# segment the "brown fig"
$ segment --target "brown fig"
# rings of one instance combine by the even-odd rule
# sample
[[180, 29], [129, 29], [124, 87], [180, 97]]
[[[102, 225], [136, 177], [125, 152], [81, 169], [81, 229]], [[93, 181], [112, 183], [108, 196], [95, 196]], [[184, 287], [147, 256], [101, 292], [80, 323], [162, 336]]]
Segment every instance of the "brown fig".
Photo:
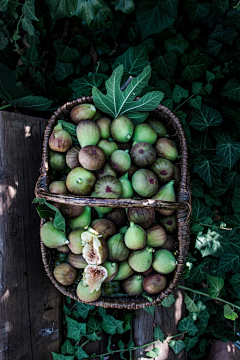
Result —
[[81, 150], [80, 146], [73, 146], [73, 147], [69, 149], [66, 155], [66, 162], [69, 168], [72, 169], [73, 169], [80, 166], [80, 164], [78, 159], [80, 148]]
[[158, 247], [163, 245], [166, 241], [167, 239], [167, 235], [164, 229], [161, 225], [157, 224], [152, 224], [147, 230], [147, 245], [154, 247]]
[[75, 218], [79, 216], [83, 213], [84, 209], [84, 207], [82, 206], [76, 205], [64, 204], [60, 204], [60, 210], [64, 216], [67, 216], [69, 218]]
[[98, 170], [104, 165], [105, 161], [105, 155], [102, 149], [97, 146], [91, 145], [89, 145], [82, 148], [79, 153], [79, 161], [80, 163], [85, 169], [93, 171]]
[[129, 223], [130, 222], [135, 222], [133, 223], [140, 225], [142, 228], [146, 229], [150, 227], [154, 221], [155, 219], [155, 212], [153, 208], [128, 208], [127, 214]]
[[56, 181], [52, 182], [49, 186], [49, 191], [50, 193], [61, 194], [68, 194], [68, 189], [67, 189], [65, 181]]
[[148, 293], [151, 295], [155, 295], [160, 293], [167, 285], [167, 279], [164, 275], [157, 273], [153, 273], [155, 274], [151, 274], [145, 277], [143, 281], [143, 289]]
[[121, 208], [115, 208], [112, 210], [107, 214], [104, 217], [110, 220], [118, 227], [121, 227], [126, 224], [127, 218], [126, 214], [125, 209]]
[[54, 272], [53, 271], [54, 276], [59, 283], [66, 286], [71, 285], [75, 280], [77, 273], [76, 269], [74, 268], [70, 265], [66, 263], [63, 263], [55, 267]]
[[77, 124], [81, 121], [84, 120], [92, 120], [94, 117], [96, 113], [96, 109], [94, 105], [92, 104], [81, 104], [76, 106], [71, 110], [70, 115], [71, 118], [74, 123]]
[[68, 256], [68, 260], [70, 264], [71, 265], [75, 268], [79, 269], [83, 269], [88, 265], [86, 261], [85, 260], [82, 255], [79, 255], [71, 253]]
[[62, 152], [67, 152], [72, 145], [72, 139], [69, 133], [65, 130], [63, 128], [61, 123], [59, 123], [59, 124], [55, 126], [51, 135], [49, 139], [49, 146], [53, 151]]
[[105, 241], [117, 233], [117, 228], [115, 224], [111, 221], [107, 219], [97, 219], [93, 221], [90, 227], [100, 235], [102, 235], [102, 237]]
[[109, 118], [105, 117], [102, 117], [98, 119], [97, 118], [96, 122], [100, 129], [101, 138], [104, 139], [108, 139], [110, 136], [110, 128], [111, 120]]

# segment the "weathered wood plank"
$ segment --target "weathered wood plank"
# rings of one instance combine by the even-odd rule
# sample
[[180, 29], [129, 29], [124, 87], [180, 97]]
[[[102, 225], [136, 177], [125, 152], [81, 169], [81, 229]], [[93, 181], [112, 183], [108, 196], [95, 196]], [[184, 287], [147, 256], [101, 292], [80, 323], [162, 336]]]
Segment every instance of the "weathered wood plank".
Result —
[[23, 359], [28, 360], [52, 359], [51, 351], [59, 351], [61, 316], [61, 295], [52, 284], [46, 275], [42, 264], [39, 241], [39, 218], [34, 207], [31, 203], [34, 197], [34, 186], [39, 174], [39, 169], [41, 164], [42, 136], [47, 121], [23, 115], [6, 112], [0, 112], [0, 191], [0, 232], [2, 236], [0, 271], [1, 280], [0, 297], [1, 320], [0, 333], [0, 356], [1, 360]]

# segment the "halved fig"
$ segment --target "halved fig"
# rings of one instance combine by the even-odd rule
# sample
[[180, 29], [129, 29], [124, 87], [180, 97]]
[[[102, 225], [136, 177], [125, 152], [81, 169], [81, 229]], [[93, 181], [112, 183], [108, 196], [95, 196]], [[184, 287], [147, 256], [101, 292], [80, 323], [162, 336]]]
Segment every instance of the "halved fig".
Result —
[[89, 231], [85, 231], [81, 236], [83, 248], [82, 255], [88, 264], [93, 265], [99, 265], [103, 263], [107, 258], [108, 254], [108, 248], [106, 243], [97, 232], [92, 229]]
[[86, 265], [88, 266], [84, 269], [83, 276], [83, 281], [89, 286], [89, 290], [91, 293], [96, 290], [96, 291], [100, 289], [101, 286], [104, 281], [108, 276], [108, 272], [106, 268], [104, 266], [94, 265]]

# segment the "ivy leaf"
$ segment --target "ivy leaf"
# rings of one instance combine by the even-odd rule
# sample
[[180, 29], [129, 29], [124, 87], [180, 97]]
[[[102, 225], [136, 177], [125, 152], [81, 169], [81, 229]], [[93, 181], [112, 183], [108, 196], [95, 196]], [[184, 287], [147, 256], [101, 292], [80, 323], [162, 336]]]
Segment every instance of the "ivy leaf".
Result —
[[231, 285], [232, 285], [234, 290], [237, 294], [238, 298], [240, 297], [240, 273], [237, 273], [233, 275], [229, 281]]
[[86, 319], [89, 313], [89, 311], [93, 310], [96, 307], [93, 305], [91, 305], [84, 303], [77, 302], [76, 304], [76, 308], [80, 316], [84, 319]]
[[22, 5], [22, 11], [26, 18], [28, 18], [32, 20], [38, 21], [38, 19], [35, 14], [35, 0], [27, 0], [24, 3], [23, 7]]
[[119, 10], [123, 12], [124, 13], [128, 14], [132, 12], [135, 8], [134, 1], [132, 0], [116, 0], [115, 3], [115, 9], [116, 11]]
[[170, 38], [166, 40], [164, 45], [165, 49], [169, 52], [171, 51], [177, 55], [178, 56], [182, 55], [188, 48], [189, 47], [189, 43], [185, 38], [181, 37], [179, 38]]
[[92, 333], [97, 331], [101, 330], [101, 325], [100, 321], [95, 318], [95, 317], [91, 315], [89, 318], [87, 325], [87, 328], [88, 332]]
[[213, 87], [213, 85], [211, 84], [206, 84], [204, 87], [204, 88], [209, 95], [211, 94]]
[[155, 305], [152, 305], [154, 306], [146, 307], [143, 309], [151, 315], [154, 316], [155, 310]]
[[199, 111], [198, 109], [194, 110], [193, 114], [193, 118], [190, 124], [194, 128], [199, 131], [203, 131], [209, 127], [210, 126], [217, 126], [222, 123], [223, 119], [220, 113], [216, 110], [207, 106], [208, 105], [202, 105], [202, 107]]
[[225, 170], [223, 172], [223, 184], [227, 186], [230, 189], [234, 189], [236, 185], [240, 185], [240, 176], [237, 172], [233, 171]]
[[164, 337], [165, 337], [158, 324], [154, 329], [154, 340], [160, 340], [162, 342], [164, 341]]
[[154, 358], [158, 356], [159, 356], [160, 350], [159, 348], [154, 348], [145, 354], [147, 355], [145, 356], [149, 356], [150, 358]]
[[53, 358], [53, 360], [74, 360], [74, 356], [67, 356], [60, 354], [59, 354], [52, 352]]
[[202, 264], [195, 265], [192, 270], [191, 270], [189, 279], [194, 281], [196, 283], [200, 282], [205, 279], [207, 275], [209, 272], [209, 268], [211, 261], [211, 259], [210, 258], [206, 258], [200, 263]]
[[210, 14], [211, 14], [211, 3], [207, 2], [203, 3], [200, 3], [196, 0], [187, 0], [183, 5], [189, 16], [191, 23], [193, 23], [205, 17]]
[[235, 27], [228, 27], [224, 30], [223, 35], [223, 41], [227, 43], [228, 44], [232, 45], [233, 41], [238, 37], [238, 35], [237, 31]]
[[202, 97], [198, 95], [196, 95], [196, 97], [192, 99], [189, 99], [188, 102], [190, 106], [195, 108], [199, 110], [201, 110], [202, 102]]
[[213, 213], [211, 209], [207, 207], [204, 203], [197, 198], [193, 198], [192, 205], [192, 221], [195, 222], [202, 222], [200, 223], [207, 221], [208, 223], [212, 223], [211, 216], [212, 218]]
[[101, 7], [97, 12], [94, 17], [89, 26], [92, 29], [105, 29], [110, 27], [112, 22], [111, 23], [111, 19], [113, 19], [113, 15], [110, 8], [107, 3], [103, 0], [101, 0]]
[[202, 257], [205, 257], [211, 255], [218, 258], [222, 253], [223, 251], [221, 244], [221, 236], [217, 231], [213, 231], [210, 227], [207, 232], [207, 234], [200, 234], [197, 236], [196, 243], [195, 247], [201, 252]]
[[210, 191], [211, 194], [216, 197], [220, 196], [225, 194], [227, 190], [227, 187], [223, 185], [222, 181], [220, 179], [216, 179]]
[[240, 102], [240, 83], [238, 79], [234, 78], [233, 78], [229, 80], [222, 89], [221, 92], [221, 93], [223, 96], [227, 96], [230, 99], [235, 101], [236, 102]]
[[235, 213], [240, 213], [240, 187], [238, 186], [236, 186], [234, 190], [234, 194], [231, 203], [232, 201], [232, 206]]
[[31, 75], [31, 77], [37, 85], [41, 87], [45, 92], [46, 90], [45, 84], [46, 80], [43, 77], [40, 71], [35, 71], [32, 69], [29, 70], [29, 71]]
[[219, 262], [218, 270], [221, 271], [227, 272], [231, 270], [235, 272], [239, 270], [240, 270], [240, 258], [238, 253], [228, 252], [226, 252], [221, 255]]
[[185, 347], [185, 351], [188, 353], [190, 349], [194, 347], [199, 341], [199, 340], [198, 336], [197, 336], [190, 338], [191, 337], [186, 337], [184, 340]]
[[182, 320], [178, 322], [178, 330], [182, 332], [187, 331], [189, 334], [190, 335], [194, 336], [198, 330], [196, 326], [194, 325], [194, 321], [191, 316], [187, 316], [189, 317], [186, 317]]
[[116, 320], [113, 316], [109, 315], [105, 315], [101, 324], [102, 328], [107, 334], [111, 334], [112, 335], [116, 333], [118, 333], [120, 334], [124, 332], [123, 327], [124, 321]]
[[217, 142], [216, 149], [216, 154], [223, 158], [226, 165], [229, 166], [230, 170], [236, 163], [240, 158], [240, 142], [236, 142], [227, 134], [222, 132], [222, 136], [216, 138]]
[[170, 307], [172, 304], [176, 302], [176, 301], [173, 294], [170, 294], [167, 298], [166, 296], [162, 302], [161, 301], [162, 306], [166, 307]]
[[59, 62], [57, 59], [55, 66], [54, 73], [56, 81], [62, 81], [68, 77], [69, 75], [73, 74], [74, 70], [74, 68], [72, 64], [71, 63], [67, 63]]
[[238, 316], [236, 312], [234, 312], [230, 305], [226, 304], [225, 306], [224, 304], [224, 317], [228, 319], [233, 320], [233, 321], [237, 319], [235, 318], [238, 318]]
[[[171, 28], [175, 20], [174, 16], [171, 15], [171, 10], [170, 6], [168, 11], [163, 3], [157, 0], [153, 0], [147, 3], [145, 0], [137, 0], [137, 21], [141, 31], [142, 40], [149, 36], [149, 35], [156, 34], [163, 32], [167, 28]], [[177, 1], [173, 1], [173, 3], [177, 3]]]
[[88, 339], [95, 342], [96, 341], [102, 340], [101, 339], [101, 337], [100, 337], [94, 332], [95, 333], [87, 334], [84, 336], [88, 338], [86, 339]]
[[0, 3], [0, 11], [5, 12], [7, 11], [8, 4], [9, 0], [1, 0]]
[[185, 66], [185, 67], [181, 74], [182, 78], [185, 80], [193, 82], [194, 81], [204, 74], [205, 70], [206, 70], [212, 65], [213, 61], [209, 56], [203, 53], [201, 53], [196, 49], [192, 51], [192, 52], [184, 54], [181, 59], [182, 65]]
[[138, 45], [140, 46], [131, 47], [120, 56], [118, 57], [117, 58], [112, 66], [113, 69], [117, 68], [120, 64], [124, 66], [124, 74], [128, 74], [132, 76], [137, 76], [149, 63], [148, 58], [149, 60], [149, 57], [147, 51], [147, 47], [144, 45]]
[[205, 92], [203, 88], [203, 84], [199, 82], [193, 82], [192, 85], [192, 90], [193, 94], [198, 95], [205, 95]]
[[187, 310], [189, 310], [189, 312], [199, 312], [200, 310], [191, 298], [185, 293], [184, 301], [186, 305]]
[[67, 339], [61, 347], [61, 353], [66, 354], [68, 354], [73, 355], [75, 351], [75, 349], [73, 345], [71, 343], [69, 339]]
[[21, 19], [22, 29], [24, 30], [31, 36], [35, 35], [34, 34], [34, 27], [30, 18], [28, 17], [24, 17]]
[[7, 37], [5, 35], [3, 31], [0, 31], [0, 50], [2, 50], [6, 48], [9, 43], [9, 41]]
[[57, 57], [59, 61], [63, 62], [70, 63], [73, 61], [77, 60], [79, 56], [79, 52], [76, 48], [67, 46], [64, 44], [62, 40], [58, 39], [53, 44], [54, 47], [57, 53]]
[[91, 21], [94, 20], [95, 14], [101, 9], [102, 5], [100, 0], [90, 0], [81, 2], [83, 1], [77, 3], [76, 14], [74, 15], [76, 15], [84, 20], [87, 24], [88, 25], [90, 25]]
[[177, 56], [172, 52], [168, 52], [164, 54], [153, 59], [152, 64], [153, 62], [153, 68], [160, 74], [164, 76], [169, 79], [172, 75], [173, 76], [174, 71], [177, 64]]
[[224, 216], [224, 220], [227, 224], [227, 226], [235, 228], [239, 231], [240, 229], [240, 219], [239, 214], [231, 214], [233, 215], [228, 215]]
[[207, 70], [206, 71], [206, 78], [205, 78], [207, 82], [208, 80], [208, 82], [215, 79], [215, 74]]
[[180, 102], [182, 98], [186, 98], [190, 95], [189, 94], [188, 90], [186, 90], [178, 85], [175, 85], [173, 90], [173, 94], [172, 96], [173, 100], [175, 103], [179, 103]]
[[74, 80], [70, 86], [76, 94], [77, 97], [88, 96], [90, 96], [92, 93], [92, 88], [94, 87], [98, 88], [102, 85], [103, 81], [103, 78], [101, 77], [90, 77], [85, 75], [80, 78]]
[[179, 354], [185, 347], [186, 346], [184, 342], [182, 340], [174, 341], [176, 340], [171, 340], [169, 343], [169, 345], [173, 350], [175, 354]]
[[79, 322], [75, 320], [68, 317], [66, 317], [67, 323], [67, 337], [72, 339], [76, 341], [78, 341], [80, 340], [82, 335], [86, 334], [86, 323], [77, 323]]
[[224, 280], [218, 277], [210, 276], [212, 275], [207, 275], [207, 283], [210, 287], [209, 290], [209, 294], [211, 298], [215, 298], [218, 297], [219, 294], [224, 285]]
[[109, 352], [111, 355], [113, 352], [111, 348], [111, 341], [112, 337], [111, 334], [108, 338], [108, 344], [106, 348], [107, 352]]
[[212, 55], [217, 56], [221, 53], [223, 45], [216, 40], [214, 39], [209, 39], [206, 44], [206, 52], [209, 53], [214, 54]]
[[198, 174], [206, 183], [210, 188], [211, 188], [214, 183], [221, 175], [223, 169], [225, 165], [224, 165], [222, 157], [218, 156], [213, 157], [213, 158], [209, 157], [209, 158], [200, 156], [196, 159], [194, 167], [194, 172]]
[[39, 57], [36, 45], [34, 44], [33, 43], [21, 57], [21, 59], [26, 66], [27, 66], [31, 65], [35, 67], [39, 67], [43, 62], [43, 60], [40, 60]]
[[75, 355], [78, 360], [89, 358], [88, 354], [80, 347], [75, 347], [77, 348], [75, 352]]
[[212, 5], [214, 9], [218, 12], [220, 16], [224, 16], [226, 11], [229, 9], [229, 0], [213, 0], [213, 1]]

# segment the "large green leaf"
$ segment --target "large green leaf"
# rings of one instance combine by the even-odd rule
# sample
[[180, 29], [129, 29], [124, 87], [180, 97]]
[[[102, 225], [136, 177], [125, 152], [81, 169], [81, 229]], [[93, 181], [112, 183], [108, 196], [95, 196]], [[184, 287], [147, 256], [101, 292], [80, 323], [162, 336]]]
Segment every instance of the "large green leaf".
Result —
[[70, 63], [73, 61], [77, 60], [79, 56], [79, 52], [76, 48], [70, 47], [65, 45], [62, 40], [58, 39], [53, 44], [56, 51], [58, 60], [63, 62]]
[[215, 10], [220, 14], [218, 15], [224, 16], [226, 11], [229, 9], [229, 0], [213, 0], [212, 5]]
[[228, 97], [228, 98], [237, 102], [240, 102], [240, 83], [238, 79], [234, 78], [233, 78], [229, 80], [222, 89], [221, 92], [221, 94]]
[[209, 275], [207, 275], [207, 283], [209, 286], [209, 294], [211, 298], [217, 298], [224, 285], [224, 280], [221, 278]]
[[203, 131], [209, 127], [210, 126], [217, 126], [222, 123], [223, 119], [221, 114], [216, 110], [207, 106], [208, 105], [202, 105], [201, 109], [200, 110], [196, 109], [194, 109], [193, 116], [192, 121], [191, 119], [190, 125], [199, 131]]
[[0, 0], [0, 11], [4, 12], [7, 11], [8, 4], [9, 0]]
[[81, 77], [74, 80], [72, 84], [70, 86], [76, 94], [77, 97], [88, 96], [90, 96], [92, 93], [92, 88], [95, 87], [97, 88], [101, 86], [103, 82], [103, 78], [101, 77], [90, 77], [85, 75]]
[[172, 52], [168, 52], [164, 54], [153, 59], [153, 68], [160, 74], [164, 76], [169, 79], [173, 76], [177, 63], [177, 56]]
[[240, 269], [240, 257], [238, 253], [230, 252], [226, 252], [222, 254], [220, 258], [219, 263], [218, 269], [221, 271], [227, 272], [231, 270], [235, 272], [239, 271]]
[[102, 4], [101, 0], [89, 0], [87, 1], [79, 1], [77, 2], [76, 15], [84, 20], [87, 24], [88, 25], [90, 25], [91, 21], [95, 19], [94, 18], [98, 11], [102, 8]]
[[124, 74], [127, 74], [133, 76], [137, 76], [149, 63], [148, 59], [149, 59], [146, 46], [144, 45], [140, 45], [135, 47], [131, 47], [125, 52], [120, 56], [118, 57], [117, 58], [112, 66], [113, 69], [117, 68], [120, 64], [124, 66]]
[[193, 23], [205, 17], [211, 13], [211, 3], [209, 2], [199, 3], [198, 0], [187, 0], [184, 4], [184, 8], [185, 8], [189, 16], [191, 23]]
[[26, 108], [34, 110], [40, 110], [38, 111], [49, 109], [52, 103], [52, 101], [46, 98], [39, 96], [29, 95], [18, 99], [15, 99], [11, 101], [8, 102], [11, 103], [11, 104], [19, 107]]
[[196, 159], [193, 171], [199, 175], [207, 184], [210, 188], [214, 185], [214, 182], [218, 180], [221, 174], [224, 167], [225, 167], [225, 163], [223, 161], [222, 157], [217, 156], [213, 157], [207, 157], [207, 155], [202, 157], [200, 156]]
[[229, 134], [222, 132], [217, 135], [216, 136], [217, 143], [216, 148], [216, 153], [223, 158], [225, 163], [229, 168], [229, 169], [233, 169], [232, 168], [240, 158], [240, 142], [237, 142], [233, 140]]
[[213, 60], [207, 55], [203, 53], [201, 53], [196, 49], [188, 53], [184, 54], [181, 59], [182, 64], [185, 68], [183, 70], [181, 74], [183, 79], [189, 81], [194, 81], [204, 74], [205, 70], [206, 70], [210, 67], [213, 62]]

